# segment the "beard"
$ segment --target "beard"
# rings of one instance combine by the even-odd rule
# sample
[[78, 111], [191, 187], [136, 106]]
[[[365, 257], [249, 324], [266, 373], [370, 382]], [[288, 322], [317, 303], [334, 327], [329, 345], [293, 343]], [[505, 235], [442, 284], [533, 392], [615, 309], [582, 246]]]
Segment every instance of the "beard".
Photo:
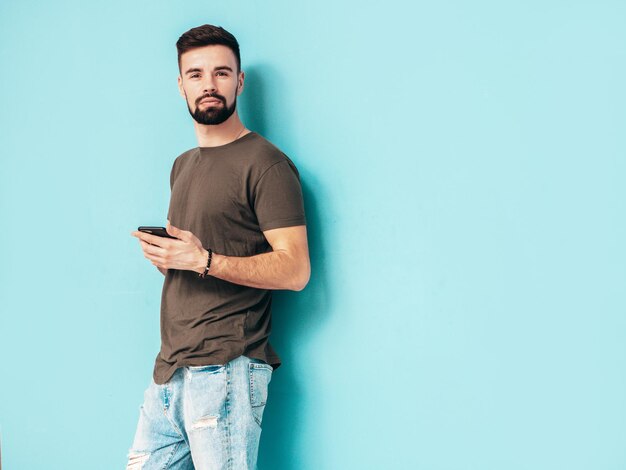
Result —
[[[230, 107], [225, 106], [226, 101], [224, 97], [220, 95], [210, 95], [210, 97], [221, 100], [224, 105], [219, 107], [211, 105], [204, 109], [200, 109], [200, 105], [197, 105], [195, 111], [192, 111], [188, 103], [188, 109], [191, 116], [197, 123], [205, 125], [217, 125], [222, 123], [228, 119], [234, 112], [236, 108], [237, 97], [235, 94], [235, 99]], [[205, 96], [200, 99], [208, 98]]]

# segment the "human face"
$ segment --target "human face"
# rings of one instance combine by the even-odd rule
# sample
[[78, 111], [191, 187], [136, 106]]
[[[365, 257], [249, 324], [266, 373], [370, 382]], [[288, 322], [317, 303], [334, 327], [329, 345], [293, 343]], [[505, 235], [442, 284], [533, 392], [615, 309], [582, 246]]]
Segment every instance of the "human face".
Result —
[[231, 49], [222, 45], [210, 45], [189, 50], [181, 55], [181, 74], [178, 78], [178, 84], [181, 95], [186, 99], [188, 110], [195, 121], [204, 125], [218, 125], [229, 119], [236, 109], [237, 96], [243, 91], [244, 72], [240, 72], [237, 76], [237, 61]]

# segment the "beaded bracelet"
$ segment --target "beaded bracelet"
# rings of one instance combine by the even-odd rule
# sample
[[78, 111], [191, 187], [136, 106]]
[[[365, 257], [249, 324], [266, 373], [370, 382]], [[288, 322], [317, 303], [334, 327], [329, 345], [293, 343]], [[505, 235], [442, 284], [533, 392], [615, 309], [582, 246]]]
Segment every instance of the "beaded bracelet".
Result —
[[207, 266], [205, 267], [204, 272], [199, 274], [199, 277], [204, 278], [207, 274], [210, 268], [211, 261], [212, 257], [212, 252], [211, 248], [208, 248], [208, 257]]

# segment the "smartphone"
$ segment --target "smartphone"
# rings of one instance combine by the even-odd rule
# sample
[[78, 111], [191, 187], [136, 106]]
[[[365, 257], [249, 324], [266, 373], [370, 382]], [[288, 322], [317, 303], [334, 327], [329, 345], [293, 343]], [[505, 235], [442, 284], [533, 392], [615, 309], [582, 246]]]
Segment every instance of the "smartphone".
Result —
[[168, 234], [165, 228], [166, 227], [145, 226], [142, 226], [138, 227], [138, 231], [140, 231], [154, 235], [167, 238], [178, 239]]

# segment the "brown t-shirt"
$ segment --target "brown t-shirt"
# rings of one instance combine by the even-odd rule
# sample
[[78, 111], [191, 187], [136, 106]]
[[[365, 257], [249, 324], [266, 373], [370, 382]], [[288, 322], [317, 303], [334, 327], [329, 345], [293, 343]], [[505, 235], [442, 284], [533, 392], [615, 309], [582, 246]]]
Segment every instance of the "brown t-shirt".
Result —
[[[261, 231], [283, 227], [306, 224], [299, 174], [293, 162], [275, 146], [259, 134], [251, 132], [230, 143], [215, 147], [197, 147], [181, 154], [174, 162], [171, 174], [171, 195], [168, 217], [172, 225], [192, 232], [208, 248], [221, 255], [245, 257], [273, 251]], [[271, 290], [254, 288], [228, 282], [208, 275], [203, 280], [195, 271], [168, 269], [163, 286], [161, 305], [161, 349], [156, 358], [153, 377], [158, 385], [169, 380], [178, 367], [226, 363], [242, 354], [265, 361], [277, 369], [282, 361], [269, 343], [271, 327]]]

